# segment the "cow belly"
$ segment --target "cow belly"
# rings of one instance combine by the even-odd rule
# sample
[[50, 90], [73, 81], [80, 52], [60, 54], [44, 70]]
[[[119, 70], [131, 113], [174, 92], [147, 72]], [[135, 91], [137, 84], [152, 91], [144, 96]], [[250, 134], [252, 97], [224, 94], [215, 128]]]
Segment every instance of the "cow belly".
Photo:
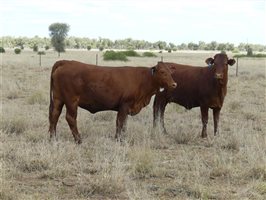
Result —
[[170, 101], [178, 104], [186, 108], [187, 109], [192, 109], [192, 108], [200, 106], [199, 100], [198, 102], [196, 99], [173, 99]]
[[117, 110], [116, 108], [112, 108], [101, 105], [97, 105], [93, 104], [95, 105], [87, 104], [82, 104], [78, 106], [90, 112], [91, 113], [96, 113], [101, 111], [112, 110], [116, 111]]
[[103, 101], [99, 99], [98, 100], [92, 99], [80, 99], [79, 106], [80, 107], [87, 110], [92, 113], [94, 113], [107, 110], [117, 110], [117, 105], [113, 102], [107, 100]]

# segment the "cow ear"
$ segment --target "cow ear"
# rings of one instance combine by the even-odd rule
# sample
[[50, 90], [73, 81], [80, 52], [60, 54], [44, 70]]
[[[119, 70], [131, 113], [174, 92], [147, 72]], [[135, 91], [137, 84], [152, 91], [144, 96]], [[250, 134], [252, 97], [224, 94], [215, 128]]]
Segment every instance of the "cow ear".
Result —
[[155, 66], [151, 68], [151, 72], [153, 76], [156, 70], [156, 67]]
[[214, 59], [212, 58], [208, 58], [204, 61], [209, 65], [212, 65], [214, 63]]
[[236, 61], [234, 60], [236, 59], [230, 59], [229, 58], [228, 63], [230, 66], [234, 65]]

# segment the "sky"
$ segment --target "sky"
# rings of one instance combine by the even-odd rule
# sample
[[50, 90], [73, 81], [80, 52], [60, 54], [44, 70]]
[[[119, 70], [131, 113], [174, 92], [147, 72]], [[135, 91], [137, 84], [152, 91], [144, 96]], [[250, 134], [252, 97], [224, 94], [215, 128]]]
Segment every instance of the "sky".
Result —
[[266, 0], [159, 0], [0, 0], [0, 36], [29, 37], [33, 37], [37, 35], [41, 37], [49, 37], [48, 25], [57, 22], [70, 24], [70, 29], [68, 36], [95, 38], [107, 38], [112, 40], [130, 38], [137, 40], [144, 40], [152, 42], [161, 41], [171, 42], [177, 44], [202, 41], [207, 42], [216, 41], [220, 43], [224, 42], [228, 42], [236, 44], [243, 43], [261, 44], [266, 45]]

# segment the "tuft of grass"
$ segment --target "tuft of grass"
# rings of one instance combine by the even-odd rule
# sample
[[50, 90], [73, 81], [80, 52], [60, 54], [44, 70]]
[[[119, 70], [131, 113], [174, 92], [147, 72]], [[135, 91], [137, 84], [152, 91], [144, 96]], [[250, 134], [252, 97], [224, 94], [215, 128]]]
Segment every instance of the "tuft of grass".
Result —
[[258, 184], [256, 187], [257, 192], [261, 195], [266, 195], [266, 182], [261, 182], [263, 183]]
[[21, 118], [17, 117], [17, 118], [10, 119], [6, 119], [2, 120], [0, 126], [1, 124], [1, 129], [8, 134], [20, 134], [24, 132], [27, 128], [27, 123], [25, 118]]
[[37, 91], [35, 92], [29, 96], [27, 101], [30, 105], [37, 104], [47, 104], [47, 99], [43, 93], [42, 91]]
[[223, 142], [221, 146], [223, 149], [232, 150], [239, 151], [240, 148], [240, 144], [239, 140], [236, 136], [232, 135], [224, 141]]
[[242, 107], [240, 102], [238, 101], [233, 101], [228, 104], [230, 111], [239, 111], [241, 108]]
[[18, 166], [21, 171], [24, 172], [28, 173], [33, 172], [39, 172], [49, 169], [49, 165], [48, 161], [40, 160], [42, 159], [36, 159], [36, 158], [31, 160], [25, 159], [27, 160], [21, 160], [19, 166]]
[[15, 193], [14, 189], [10, 188], [10, 185], [9, 187], [5, 186], [4, 188], [4, 183], [2, 186], [1, 184], [0, 195], [0, 199], [3, 200], [13, 200], [18, 199], [17, 195]]
[[110, 177], [97, 177], [97, 178], [88, 182], [78, 185], [75, 190], [77, 195], [85, 198], [89, 198], [93, 196], [103, 196], [111, 198], [118, 197], [119, 195], [120, 194], [125, 191], [125, 185], [120, 183], [120, 181], [119, 180], [115, 180]]
[[189, 133], [185, 133], [182, 131], [178, 131], [178, 133], [173, 136], [173, 138], [176, 144], [187, 144], [191, 141], [192, 141], [194, 137], [193, 134]]
[[108, 112], [105, 111], [105, 112], [98, 113], [93, 116], [92, 119], [95, 121], [112, 121], [114, 119], [114, 115], [111, 115], [114, 113]]
[[154, 159], [154, 155], [150, 149], [146, 147], [138, 147], [140, 148], [136, 148], [129, 153], [129, 157], [131, 161], [132, 171], [133, 176], [137, 177], [138, 178], [146, 178], [151, 177], [154, 171], [155, 167]]
[[258, 166], [254, 167], [248, 171], [247, 175], [249, 178], [256, 179], [263, 179], [261, 180], [266, 181], [266, 166]]
[[256, 113], [250, 112], [245, 112], [243, 115], [245, 119], [249, 121], [249, 120], [252, 121], [256, 121], [257, 117]]
[[8, 92], [7, 97], [7, 98], [11, 100], [16, 99], [19, 97], [19, 91], [17, 90], [12, 90]]
[[210, 173], [210, 178], [221, 177], [226, 177], [230, 176], [230, 170], [224, 166], [219, 166], [217, 167], [216, 167], [213, 169], [212, 170]]

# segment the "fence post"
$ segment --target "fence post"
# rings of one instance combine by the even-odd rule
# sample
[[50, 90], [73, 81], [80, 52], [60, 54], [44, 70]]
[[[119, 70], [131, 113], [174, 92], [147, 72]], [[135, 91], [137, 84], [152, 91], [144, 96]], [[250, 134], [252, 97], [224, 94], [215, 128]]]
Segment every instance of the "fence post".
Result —
[[161, 56], [161, 62], [163, 62], [163, 56]]
[[236, 78], [238, 75], [238, 60], [239, 58], [237, 56], [236, 67]]
[[39, 57], [39, 65], [41, 68], [41, 56], [42, 56], [40, 52]]
[[96, 54], [96, 67], [98, 64], [98, 54]]

